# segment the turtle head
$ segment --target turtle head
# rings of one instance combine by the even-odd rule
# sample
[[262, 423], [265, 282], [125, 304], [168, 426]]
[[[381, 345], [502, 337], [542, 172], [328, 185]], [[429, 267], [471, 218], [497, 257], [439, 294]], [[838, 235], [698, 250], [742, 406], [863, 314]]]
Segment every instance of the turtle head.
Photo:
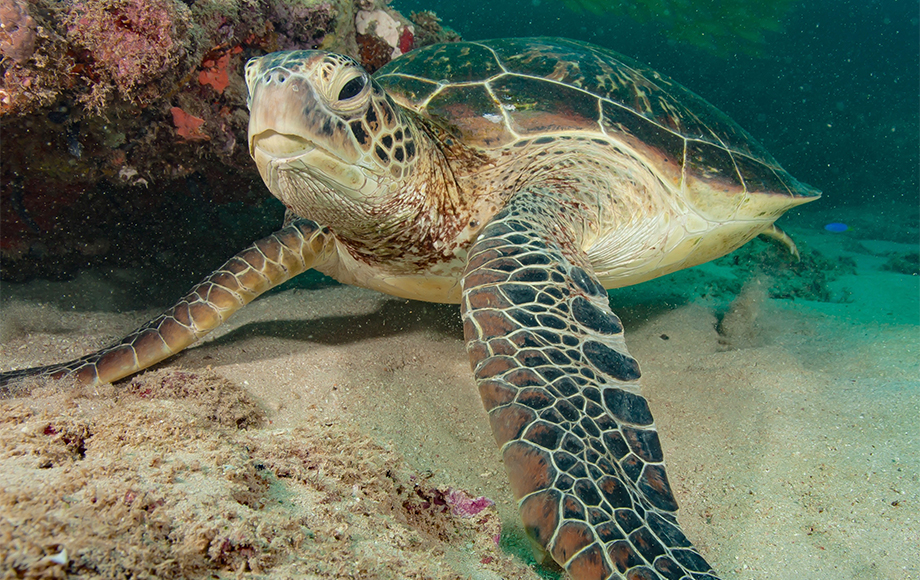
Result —
[[274, 53], [250, 60], [246, 66], [250, 116], [248, 136], [249, 149], [264, 181], [273, 194], [297, 215], [310, 218], [346, 233], [350, 226], [380, 225], [387, 212], [397, 212], [399, 205], [407, 203], [400, 195], [417, 159], [418, 134], [386, 93], [357, 62], [347, 57], [320, 51], [307, 50]]

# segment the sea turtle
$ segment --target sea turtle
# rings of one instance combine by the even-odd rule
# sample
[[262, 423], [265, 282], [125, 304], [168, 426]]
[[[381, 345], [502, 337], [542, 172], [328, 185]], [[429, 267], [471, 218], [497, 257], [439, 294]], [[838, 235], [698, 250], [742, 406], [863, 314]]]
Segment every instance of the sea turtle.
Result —
[[786, 239], [772, 224], [785, 210], [816, 198], [820, 193], [792, 178], [754, 139], [701, 98], [654, 71], [603, 48], [564, 39], [534, 38], [441, 44], [409, 52], [371, 76], [352, 58], [315, 50], [274, 53], [250, 60], [246, 67], [250, 112], [249, 149], [267, 186], [289, 209], [286, 227], [235, 255], [170, 309], [117, 344], [69, 363], [6, 373], [4, 383], [29, 375], [72, 376], [86, 383], [115, 381], [164, 359], [190, 345], [260, 293], [312, 267], [341, 281], [412, 299], [460, 304], [470, 362], [528, 534], [577, 580], [715, 578], [715, 573], [680, 530], [654, 421], [639, 386], [640, 368], [626, 349], [621, 321], [611, 311], [605, 289], [636, 283], [719, 257], [762, 233]]

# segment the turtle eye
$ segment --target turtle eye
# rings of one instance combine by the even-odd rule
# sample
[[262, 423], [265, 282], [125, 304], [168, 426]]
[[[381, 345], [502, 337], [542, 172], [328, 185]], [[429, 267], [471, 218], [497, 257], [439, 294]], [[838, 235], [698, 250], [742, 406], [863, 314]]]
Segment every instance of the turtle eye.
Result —
[[359, 95], [366, 85], [366, 81], [364, 76], [359, 76], [352, 79], [345, 84], [340, 91], [338, 96], [338, 100], [342, 101], [354, 98]]

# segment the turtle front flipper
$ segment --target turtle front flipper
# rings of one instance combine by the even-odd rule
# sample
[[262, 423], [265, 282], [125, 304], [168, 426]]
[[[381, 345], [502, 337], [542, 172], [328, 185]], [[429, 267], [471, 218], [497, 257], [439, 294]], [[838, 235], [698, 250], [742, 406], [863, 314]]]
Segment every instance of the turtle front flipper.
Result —
[[574, 229], [563, 221], [573, 208], [556, 207], [548, 198], [519, 193], [483, 230], [471, 250], [463, 280], [463, 328], [479, 390], [503, 458], [527, 533], [577, 580], [715, 578], [714, 572], [683, 534], [675, 517], [677, 506], [666, 476], [658, 435], [647, 402], [639, 393], [639, 366], [626, 350], [622, 326], [609, 307], [607, 295], [575, 243]]
[[72, 361], [59, 364], [0, 373], [0, 394], [10, 389], [6, 385], [29, 376], [72, 377], [85, 384], [109, 383], [138, 372], [179, 352], [224, 322], [239, 309], [267, 290], [313, 267], [327, 262], [334, 253], [331, 232], [311, 221], [301, 219], [256, 242], [227, 261], [163, 314], [143, 325], [116, 344]]

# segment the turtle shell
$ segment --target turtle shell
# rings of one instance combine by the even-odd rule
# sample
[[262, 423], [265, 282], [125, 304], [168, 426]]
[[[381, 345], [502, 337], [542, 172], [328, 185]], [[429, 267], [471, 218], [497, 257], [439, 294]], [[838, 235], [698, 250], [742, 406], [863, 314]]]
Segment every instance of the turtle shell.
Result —
[[820, 193], [790, 176], [756, 140], [705, 100], [661, 74], [615, 52], [581, 42], [554, 38], [524, 38], [438, 44], [410, 52], [380, 69], [374, 78], [398, 104], [427, 118], [469, 146], [488, 151], [571, 133], [594, 133], [614, 143], [619, 148], [643, 159], [660, 177], [680, 191], [699, 189], [689, 182], [702, 181], [709, 191], [764, 193], [813, 198]]

